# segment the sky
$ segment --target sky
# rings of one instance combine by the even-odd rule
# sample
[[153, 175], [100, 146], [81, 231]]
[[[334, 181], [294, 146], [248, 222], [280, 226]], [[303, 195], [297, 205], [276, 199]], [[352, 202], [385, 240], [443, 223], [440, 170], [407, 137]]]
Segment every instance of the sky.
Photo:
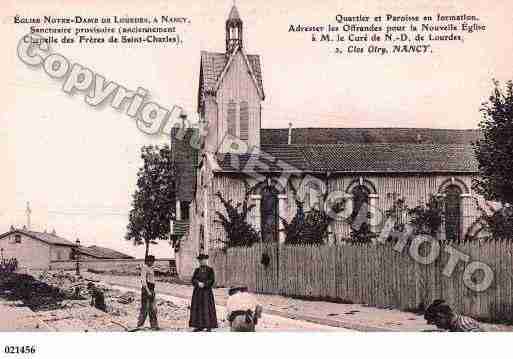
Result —
[[[184, 47], [165, 46], [74, 46], [52, 45], [53, 50], [130, 89], [142, 87], [148, 90], [152, 100], [166, 107], [181, 106], [191, 113], [195, 113], [201, 50], [224, 52], [224, 24], [233, 1], [206, 0], [200, 1], [117, 0], [105, 1], [8, 0], [2, 2], [0, 39], [4, 49], [0, 58], [0, 174], [0, 233], [7, 231], [11, 225], [25, 225], [25, 205], [31, 203], [33, 230], [52, 230], [73, 242], [78, 237], [84, 245], [103, 245], [140, 257], [145, 251], [124, 240], [127, 218], [140, 161], [141, 145], [167, 143], [167, 138], [143, 135], [130, 117], [109, 107], [93, 108], [85, 103], [83, 94], [68, 95], [61, 90], [62, 82], [50, 78], [43, 70], [29, 68], [15, 56], [18, 40], [29, 30], [27, 25], [13, 25], [13, 16], [17, 14], [25, 16], [114, 16], [183, 16], [191, 18], [192, 23], [184, 29]], [[488, 3], [480, 1], [323, 1], [322, 5], [311, 1], [260, 1], [236, 0], [243, 22], [246, 53], [261, 55], [264, 88], [266, 95], [262, 115], [262, 127], [287, 127], [290, 121], [295, 127], [398, 127], [475, 128], [480, 120], [479, 108], [490, 92], [493, 78], [504, 81], [513, 78], [513, 2], [504, 0]], [[441, 44], [432, 55], [420, 56], [343, 56], [332, 53], [327, 46], [311, 43], [308, 34], [288, 33], [289, 25], [334, 24], [336, 15], [379, 15], [388, 13], [396, 15], [470, 14], [479, 16], [487, 31], [466, 37], [465, 43]], [[165, 242], [151, 248], [158, 257], [172, 257], [171, 247]]]

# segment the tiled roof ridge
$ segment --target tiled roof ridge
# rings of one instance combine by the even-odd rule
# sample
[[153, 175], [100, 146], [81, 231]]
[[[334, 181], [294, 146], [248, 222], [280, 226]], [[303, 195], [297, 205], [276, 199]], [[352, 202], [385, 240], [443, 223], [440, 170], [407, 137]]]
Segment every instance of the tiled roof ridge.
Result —
[[455, 147], [470, 147], [473, 145], [469, 143], [431, 143], [433, 142], [425, 143], [401, 142], [385, 142], [363, 143], [357, 143], [351, 142], [347, 143], [298, 143], [288, 144], [284, 143], [270, 144], [261, 144], [260, 149], [272, 147], [281, 148], [285, 147], [294, 148], [317, 147], [345, 147], [343, 146], [352, 147], [374, 147], [383, 146], [381, 147], [389, 146], [428, 147], [448, 146]]
[[[463, 129], [455, 128], [446, 128], [424, 127], [321, 127], [307, 126], [305, 127], [293, 127], [292, 130], [301, 129], [345, 129], [352, 130], [350, 129], [359, 130], [372, 130], [370, 129], [376, 130], [385, 129], [402, 130], [400, 129], [407, 130], [424, 130], [447, 131], [479, 131], [479, 128], [467, 128]], [[262, 130], [289, 130], [289, 127], [278, 127], [276, 128], [262, 128]]]

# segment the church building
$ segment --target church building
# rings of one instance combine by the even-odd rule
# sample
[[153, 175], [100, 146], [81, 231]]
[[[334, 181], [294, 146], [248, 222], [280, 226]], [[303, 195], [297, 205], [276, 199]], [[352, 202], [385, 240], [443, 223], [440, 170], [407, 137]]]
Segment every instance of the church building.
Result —
[[[260, 235], [263, 241], [285, 241], [281, 218], [291, 221], [297, 210], [297, 197], [301, 198], [305, 211], [320, 205], [323, 194], [344, 199], [345, 209], [352, 214], [365, 203], [371, 211], [387, 211], [398, 197], [404, 198], [410, 207], [427, 202], [432, 195], [444, 198], [445, 220], [440, 234], [457, 240], [472, 231], [478, 214], [474, 195], [471, 190], [472, 178], [478, 174], [478, 167], [471, 144], [479, 138], [478, 130], [459, 130], [403, 128], [295, 128], [269, 129], [261, 128], [262, 104], [265, 100], [263, 64], [265, 60], [258, 55], [245, 53], [244, 23], [237, 8], [233, 6], [226, 21], [224, 52], [201, 51], [197, 110], [203, 125], [208, 128], [206, 136], [202, 138], [200, 150], [190, 145], [198, 131], [189, 128], [184, 137], [170, 139], [176, 176], [176, 217], [171, 226], [171, 236], [180, 240], [176, 250], [177, 269], [181, 277], [189, 278], [196, 263], [195, 256], [223, 247], [226, 236], [215, 212], [226, 212], [216, 193], [235, 203], [242, 202], [249, 187], [249, 202], [255, 206], [246, 219]], [[337, 220], [331, 224], [328, 245], [350, 238], [351, 227], [347, 221]]]

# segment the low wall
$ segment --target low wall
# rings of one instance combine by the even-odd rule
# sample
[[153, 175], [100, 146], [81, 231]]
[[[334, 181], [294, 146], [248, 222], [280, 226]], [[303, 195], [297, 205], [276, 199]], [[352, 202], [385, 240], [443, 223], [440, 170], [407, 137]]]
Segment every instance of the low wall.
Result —
[[[101, 271], [108, 271], [115, 270], [121, 272], [135, 272], [139, 270], [140, 266], [144, 263], [144, 259], [108, 259], [104, 260], [80, 260], [80, 269], [83, 270], [91, 269]], [[73, 270], [76, 268], [77, 262], [73, 260], [66, 260], [62, 261], [51, 261], [49, 270]], [[162, 270], [170, 270], [174, 271], [174, 267], [175, 259], [157, 259], [154, 266]]]

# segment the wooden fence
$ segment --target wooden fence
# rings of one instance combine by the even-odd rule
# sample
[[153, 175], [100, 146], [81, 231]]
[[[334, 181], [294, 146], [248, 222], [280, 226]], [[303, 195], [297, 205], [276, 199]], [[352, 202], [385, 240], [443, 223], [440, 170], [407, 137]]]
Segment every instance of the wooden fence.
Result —
[[[358, 244], [307, 246], [292, 246], [272, 244], [258, 244], [248, 248], [232, 248], [226, 251], [215, 251], [211, 256], [211, 263], [215, 271], [217, 286], [228, 286], [235, 283], [245, 283], [253, 292], [360, 303], [380, 307], [391, 307], [407, 310], [416, 310], [438, 298], [444, 298], [457, 312], [478, 318], [490, 320], [513, 320], [513, 289], [512, 262], [513, 244], [509, 241], [474, 242], [455, 245], [441, 244], [439, 254], [431, 264], [421, 264], [414, 260], [410, 254], [412, 248], [408, 246], [399, 251], [389, 244]], [[476, 261], [486, 263], [494, 273], [493, 283], [485, 291], [477, 292], [466, 287], [464, 279], [478, 283], [483, 279], [483, 271], [478, 270], [469, 278], [470, 268], [467, 264]], [[450, 253], [451, 249], [468, 256], [468, 262], [458, 260], [450, 276], [445, 274], [451, 268]], [[422, 245], [420, 256], [426, 256], [430, 251], [430, 245]], [[266, 267], [261, 261], [265, 253], [270, 260]]]

